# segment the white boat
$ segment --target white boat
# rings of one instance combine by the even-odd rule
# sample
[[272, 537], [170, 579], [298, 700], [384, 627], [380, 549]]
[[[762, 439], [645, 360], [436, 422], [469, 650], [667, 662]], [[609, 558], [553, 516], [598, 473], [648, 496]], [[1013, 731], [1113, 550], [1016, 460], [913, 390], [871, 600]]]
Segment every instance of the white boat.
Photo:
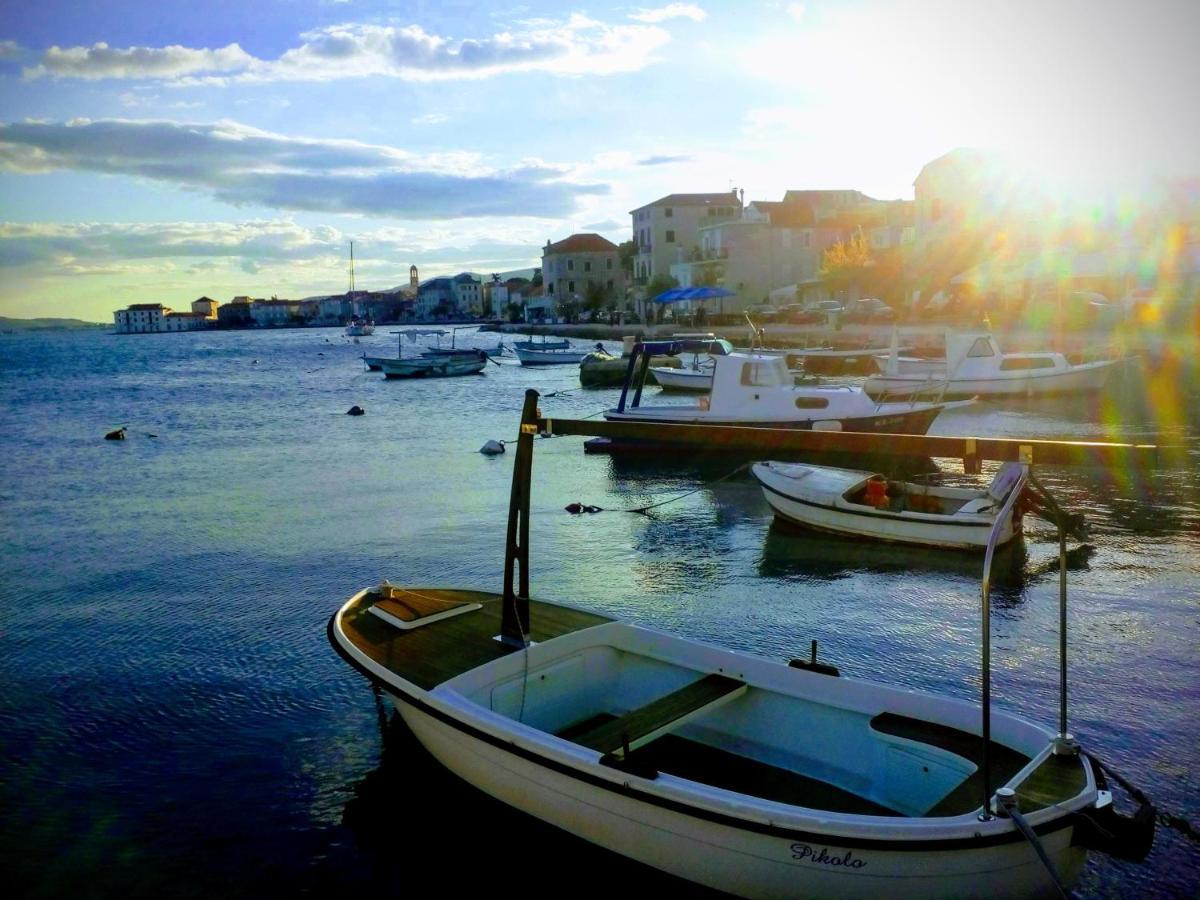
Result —
[[[956, 549], [985, 549], [994, 526], [1009, 494], [1021, 479], [1022, 467], [1016, 463], [1003, 466], [986, 490], [891, 481], [879, 473], [805, 464], [768, 461], [754, 464], [751, 471], [763, 489], [764, 496], [778, 519], [812, 528], [878, 540]], [[1004, 545], [1020, 532], [1020, 510], [1014, 506], [1000, 522], [998, 544]]]
[[665, 391], [696, 392], [708, 392], [711, 388], [716, 356], [727, 355], [735, 351], [728, 341], [718, 339], [713, 335], [674, 335], [671, 340], [685, 343], [690, 347], [691, 357], [690, 364], [679, 368], [670, 368], [659, 365], [650, 365], [649, 372]]
[[[570, 606], [530, 599], [527, 536], [536, 393], [528, 392], [514, 468], [503, 594], [461, 589], [382, 586], [357, 593], [330, 619], [329, 634], [335, 650], [390, 697], [403, 720], [433, 757], [465, 781], [509, 805], [615, 852], [708, 887], [746, 897], [1033, 897], [1065, 892], [1083, 869], [1088, 847], [1101, 844], [1143, 858], [1153, 841], [1154, 809], [1134, 823], [1117, 815], [1089, 757], [1066, 731], [1065, 632], [1063, 638], [1062, 727], [1058, 732], [990, 707], [989, 643], [984, 629], [982, 704], [844, 677], [825, 663], [766, 659], [607, 619]], [[989, 622], [987, 575], [982, 588], [982, 622]]]
[[[368, 316], [353, 315], [345, 330], [346, 335], [352, 337], [370, 336], [374, 333], [374, 324]], [[350, 285], [347, 297], [351, 299], [356, 295], [354, 275], [354, 264], [353, 241], [350, 245]]]
[[946, 335], [946, 362], [904, 359], [893, 351], [881, 364], [882, 374], [870, 376], [863, 387], [874, 396], [900, 396], [937, 389], [946, 397], [982, 396], [1025, 396], [1098, 391], [1102, 389], [1119, 359], [1109, 359], [1073, 364], [1063, 354], [1055, 352], [1003, 353], [993, 335], [987, 332], [960, 332]]
[[571, 347], [570, 341], [566, 339], [552, 340], [546, 340], [543, 334], [540, 340], [536, 341], [532, 339], [512, 342], [512, 348], [517, 349], [546, 350], [565, 350]]
[[[871, 399], [862, 389], [849, 386], [816, 386], [798, 383], [782, 357], [738, 352], [713, 357], [714, 368], [711, 391], [693, 404], [641, 404], [642, 382], [637, 380], [646, 366], [633, 366], [617, 407], [604, 413], [607, 420], [680, 424], [703, 424], [844, 431], [924, 434], [941, 410], [971, 402], [959, 403], [907, 401], [883, 403]], [[687, 342], [656, 342], [637, 345], [635, 355], [687, 352]]]
[[591, 351], [587, 349], [533, 349], [514, 345], [514, 349], [522, 365], [529, 366], [561, 365], [566, 364], [579, 364]]

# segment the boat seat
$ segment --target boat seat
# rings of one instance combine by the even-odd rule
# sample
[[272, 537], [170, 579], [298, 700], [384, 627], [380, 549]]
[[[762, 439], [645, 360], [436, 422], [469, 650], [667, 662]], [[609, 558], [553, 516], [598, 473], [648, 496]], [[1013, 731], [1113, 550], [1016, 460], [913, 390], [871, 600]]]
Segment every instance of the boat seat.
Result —
[[369, 608], [369, 612], [395, 628], [403, 630], [410, 630], [448, 618], [481, 609], [480, 603], [448, 596], [451, 592], [436, 589], [416, 591], [392, 585], [385, 581], [376, 589], [379, 599]]
[[993, 509], [996, 503], [990, 496], [973, 499], [965, 502], [955, 513], [979, 515]]
[[573, 742], [605, 754], [620, 758], [701, 714], [746, 693], [747, 685], [739, 680], [715, 673], [706, 676], [660, 698], [616, 718], [601, 723], [571, 738]]

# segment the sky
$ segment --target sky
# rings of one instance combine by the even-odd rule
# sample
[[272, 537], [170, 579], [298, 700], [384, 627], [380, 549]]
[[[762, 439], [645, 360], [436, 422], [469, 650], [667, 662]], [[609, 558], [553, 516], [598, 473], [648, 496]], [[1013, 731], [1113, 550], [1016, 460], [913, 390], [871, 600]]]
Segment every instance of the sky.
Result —
[[510, 270], [538, 265], [543, 244], [586, 230], [618, 242], [631, 238], [630, 211], [670, 193], [744, 189], [746, 200], [779, 200], [786, 189], [856, 189], [881, 199], [910, 199], [922, 165], [958, 146], [986, 147], [1023, 161], [1058, 181], [1096, 189], [1200, 173], [1200, 3], [1195, 0], [829, 0], [825, 2], [690, 2], [661, 4], [336, 0], [206, 0], [178, 5], [155, 0], [40, 0], [0, 6], [0, 315], [111, 321], [112, 310], [140, 301], [184, 308], [198, 296], [302, 297], [347, 290], [351, 240], [358, 289], [382, 290], [406, 283], [412, 263], [423, 275]]

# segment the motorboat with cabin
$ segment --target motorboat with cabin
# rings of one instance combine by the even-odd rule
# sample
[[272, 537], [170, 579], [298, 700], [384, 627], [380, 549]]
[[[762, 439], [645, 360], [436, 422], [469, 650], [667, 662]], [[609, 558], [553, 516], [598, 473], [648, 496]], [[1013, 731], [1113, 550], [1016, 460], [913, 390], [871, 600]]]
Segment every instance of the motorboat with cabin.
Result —
[[928, 360], [902, 357], [894, 349], [885, 357], [875, 357], [881, 372], [866, 379], [864, 389], [874, 397], [908, 396], [933, 390], [945, 397], [1027, 396], [1100, 391], [1104, 386], [1120, 359], [1105, 359], [1073, 364], [1064, 354], [1056, 352], [1030, 352], [1004, 353], [991, 332], [969, 332], [948, 333], [946, 337], [946, 355], [944, 360]]
[[786, 522], [814, 529], [870, 539], [943, 548], [984, 550], [994, 527], [998, 527], [998, 546], [1006, 544], [1021, 532], [1021, 504], [1010, 506], [1006, 516], [999, 518], [1008, 496], [1023, 479], [1019, 462], [1003, 465], [986, 489], [936, 485], [925, 482], [900, 482], [875, 472], [789, 462], [767, 461], [754, 464], [751, 469], [776, 517]]
[[[1061, 717], [1057, 731], [990, 705], [989, 574], [998, 529], [992, 528], [981, 587], [983, 692], [979, 703], [839, 675], [836, 667], [811, 659], [773, 660], [610, 619], [571, 605], [531, 598], [528, 544], [533, 445], [538, 432], [604, 433], [606, 424], [543, 419], [529, 390], [522, 416], [509, 514], [503, 593], [460, 588], [383, 585], [356, 593], [329, 620], [329, 640], [343, 658], [389, 696], [415, 737], [450, 771], [499, 800], [600, 846], [699, 884], [744, 897], [1030, 897], [1066, 893], [1084, 866], [1089, 847], [1142, 859], [1153, 842], [1154, 810], [1145, 803], [1132, 820], [1116, 813], [1100, 766], [1067, 732], [1065, 567], [1063, 573]], [[1026, 474], [1023, 469], [1004, 506], [1015, 504]]]
[[735, 425], [748, 427], [911, 434], [925, 434], [935, 418], [946, 408], [966, 405], [972, 401], [954, 403], [911, 400], [878, 403], [859, 388], [851, 386], [827, 386], [798, 383], [783, 357], [752, 353], [735, 352], [713, 356], [712, 387], [693, 404], [641, 403], [648, 357], [655, 355], [687, 353], [698, 347], [702, 353], [709, 342], [674, 341], [639, 344], [617, 407], [604, 413], [607, 421], [702, 425]]

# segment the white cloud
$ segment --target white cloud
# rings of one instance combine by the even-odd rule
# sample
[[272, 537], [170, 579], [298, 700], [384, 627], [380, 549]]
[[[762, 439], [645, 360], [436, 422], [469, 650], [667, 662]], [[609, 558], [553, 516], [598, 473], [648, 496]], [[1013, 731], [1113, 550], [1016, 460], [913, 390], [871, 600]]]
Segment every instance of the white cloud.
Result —
[[629, 14], [630, 19], [648, 23], [657, 23], [674, 18], [688, 18], [697, 23], [707, 18], [707, 13], [702, 9], [694, 4], [680, 3], [673, 3], [663, 7], [647, 9], [640, 9], [636, 12]]
[[544, 226], [517, 227], [507, 240], [495, 240], [485, 230], [470, 227], [411, 229], [387, 227], [350, 234], [329, 226], [306, 227], [287, 219], [238, 222], [112, 223], [61, 224], [41, 223], [0, 223], [0, 268], [44, 278], [91, 276], [127, 276], [145, 284], [145, 275], [183, 273], [191, 290], [209, 292], [207, 285], [228, 282], [239, 273], [260, 275], [301, 294], [340, 289], [330, 278], [342, 276], [349, 239], [354, 239], [358, 274], [372, 290], [387, 289], [407, 282], [408, 265], [418, 263], [423, 274], [479, 270], [497, 271], [537, 264]]
[[441, 124], [449, 121], [449, 115], [438, 113], [431, 113], [416, 117], [411, 120], [411, 124], [421, 126]]
[[12, 40], [0, 41], [0, 61], [11, 61], [20, 58], [25, 55], [25, 50], [16, 42]]
[[235, 43], [219, 49], [193, 49], [175, 45], [159, 48], [142, 47], [110, 48], [107, 43], [99, 42], [90, 47], [50, 48], [43, 54], [39, 65], [25, 69], [25, 78], [34, 79], [47, 76], [55, 78], [75, 78], [87, 80], [112, 79], [158, 79], [169, 80], [206, 73], [221, 73], [244, 70], [253, 64], [254, 58], [247, 54]]
[[539, 20], [522, 23], [520, 32], [508, 30], [480, 39], [457, 39], [431, 34], [418, 25], [398, 26], [353, 23], [331, 26], [300, 35], [303, 42], [271, 60], [252, 57], [235, 44], [215, 50], [186, 48], [181, 46], [112, 48], [102, 42], [89, 47], [52, 48], [44, 53], [38, 65], [24, 69], [25, 78], [148, 79], [183, 84], [227, 84], [232, 82], [329, 81], [345, 78], [382, 77], [419, 81], [486, 78], [509, 73], [538, 72], [562, 76], [607, 75], [640, 70], [654, 61], [654, 52], [670, 40], [669, 32], [650, 24], [609, 24], [575, 13], [563, 21]]
[[235, 122], [201, 123], [114, 119], [0, 124], [0, 169], [29, 175], [66, 169], [138, 177], [202, 192], [233, 205], [418, 219], [440, 219], [521, 216], [555, 217], [569, 214], [582, 196], [607, 193], [606, 185], [565, 181], [566, 168], [530, 159], [507, 169], [494, 169], [470, 151], [420, 155], [396, 148], [343, 140], [314, 140], [276, 135]]

